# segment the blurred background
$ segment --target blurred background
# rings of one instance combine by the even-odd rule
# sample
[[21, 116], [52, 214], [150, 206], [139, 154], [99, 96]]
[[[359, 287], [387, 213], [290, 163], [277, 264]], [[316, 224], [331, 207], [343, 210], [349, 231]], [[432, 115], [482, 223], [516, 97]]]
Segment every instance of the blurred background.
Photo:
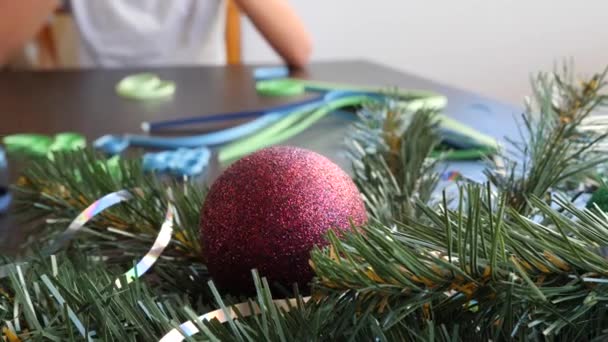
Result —
[[[531, 72], [550, 69], [565, 58], [573, 58], [578, 71], [584, 73], [600, 70], [608, 63], [608, 30], [605, 23], [605, 14], [608, 10], [608, 0], [588, 0], [581, 2], [562, 0], [462, 0], [458, 1], [440, 0], [290, 0], [314, 37], [313, 61], [339, 59], [366, 59], [485, 95], [514, 104], [520, 104], [523, 96], [529, 93], [528, 76]], [[237, 43], [240, 50], [240, 63], [272, 63], [281, 61], [245, 17], [240, 17]], [[70, 15], [60, 15], [54, 20], [51, 28], [44, 34], [52, 36], [57, 53], [52, 65], [68, 67], [76, 66], [75, 30]], [[43, 43], [29, 49], [29, 54], [45, 54]]]
[[[503, 100], [519, 104], [524, 95], [529, 94], [528, 75], [532, 72], [549, 69], [563, 58], [573, 57], [578, 71], [591, 73], [602, 69], [608, 64], [608, 29], [605, 18], [608, 8], [608, 1], [602, 0], [573, 1], [565, 0], [422, 0], [290, 0], [313, 34], [315, 45], [313, 60], [340, 58], [364, 58]], [[244, 59], [254, 62], [272, 60], [272, 53], [250, 25], [244, 24]]]

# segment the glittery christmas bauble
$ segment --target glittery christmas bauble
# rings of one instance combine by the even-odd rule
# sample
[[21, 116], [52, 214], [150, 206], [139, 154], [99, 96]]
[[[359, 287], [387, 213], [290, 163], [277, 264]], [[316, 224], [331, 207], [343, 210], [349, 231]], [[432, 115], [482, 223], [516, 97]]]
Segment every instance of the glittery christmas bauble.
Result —
[[227, 169], [213, 184], [203, 206], [201, 216], [201, 240], [208, 269], [214, 280], [221, 287], [234, 292], [247, 292], [253, 285], [251, 269], [257, 269], [261, 276], [267, 277], [269, 281], [288, 286], [296, 282], [301, 286], [305, 286], [312, 279], [313, 273], [309, 265], [310, 252], [313, 246], [325, 244], [324, 235], [328, 229], [350, 229], [351, 222], [358, 226], [368, 221], [362, 199], [355, 185], [346, 173], [330, 160], [312, 151], [291, 147], [272, 147], [258, 151], [240, 160]]

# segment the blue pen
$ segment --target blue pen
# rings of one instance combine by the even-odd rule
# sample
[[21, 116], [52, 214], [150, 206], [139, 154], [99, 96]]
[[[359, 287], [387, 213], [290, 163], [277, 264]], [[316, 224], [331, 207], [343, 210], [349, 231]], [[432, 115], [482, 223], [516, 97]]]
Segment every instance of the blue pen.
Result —
[[[106, 135], [99, 138], [93, 143], [94, 147], [108, 154], [113, 155], [118, 154], [130, 146], [157, 148], [166, 149], [189, 148], [205, 146], [211, 146], [223, 144], [251, 134], [277, 121], [292, 112], [293, 108], [284, 109], [284, 105], [282, 110], [270, 112], [260, 112], [265, 114], [256, 119], [238, 126], [200, 135], [179, 137], [158, 137], [143, 135], [131, 135], [129, 134], [120, 136], [114, 135]], [[314, 108], [324, 101], [319, 99], [315, 101], [307, 100], [306, 104], [295, 107], [300, 109], [307, 108]]]
[[194, 124], [201, 124], [206, 123], [228, 121], [258, 117], [270, 112], [287, 111], [295, 109], [300, 106], [316, 102], [318, 102], [321, 98], [319, 95], [318, 97], [291, 103], [280, 105], [274, 107], [261, 110], [245, 111], [229, 113], [225, 113], [180, 119], [151, 122], [142, 122], [142, 130], [146, 132], [154, 132], [162, 129], [189, 125]]

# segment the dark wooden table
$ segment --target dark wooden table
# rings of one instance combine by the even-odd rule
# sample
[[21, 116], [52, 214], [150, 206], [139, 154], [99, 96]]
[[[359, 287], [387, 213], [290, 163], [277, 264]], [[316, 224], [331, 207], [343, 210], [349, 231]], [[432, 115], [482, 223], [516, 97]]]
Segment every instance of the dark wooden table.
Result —
[[[191, 67], [143, 69], [24, 72], [0, 72], [0, 135], [19, 133], [36, 133], [51, 134], [68, 131], [83, 133], [89, 141], [107, 133], [139, 133], [141, 122], [172, 118], [181, 118], [248, 109], [258, 109], [294, 100], [294, 98], [272, 98], [256, 95], [251, 67], [243, 66], [226, 67]], [[462, 90], [362, 60], [333, 62], [314, 63], [307, 70], [298, 72], [294, 76], [316, 80], [415, 89], [433, 90], [448, 97], [447, 114], [480, 131], [500, 139], [517, 134], [514, 118], [518, 113], [518, 108]], [[114, 89], [117, 82], [126, 75], [143, 71], [153, 71], [165, 79], [176, 81], [177, 87], [176, 93], [172, 100], [152, 103], [127, 100], [116, 95]], [[339, 155], [340, 138], [349, 127], [345, 122], [334, 119], [327, 119], [287, 143], [307, 147], [325, 154], [345, 167], [345, 162]], [[19, 234], [19, 226], [15, 224], [12, 216], [0, 217], [0, 255], [4, 246], [11, 245]], [[473, 163], [454, 163], [454, 167], [473, 177], [480, 169], [480, 165]]]

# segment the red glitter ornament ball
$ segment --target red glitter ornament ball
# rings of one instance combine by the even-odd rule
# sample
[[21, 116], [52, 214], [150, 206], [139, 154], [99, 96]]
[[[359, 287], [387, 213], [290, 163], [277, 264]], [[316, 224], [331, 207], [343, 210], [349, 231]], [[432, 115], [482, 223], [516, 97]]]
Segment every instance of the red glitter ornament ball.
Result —
[[295, 282], [305, 286], [312, 278], [313, 272], [309, 265], [310, 252], [314, 246], [325, 244], [324, 233], [329, 229], [348, 229], [351, 221], [358, 226], [368, 221], [364, 205], [359, 192], [349, 176], [330, 160], [312, 151], [293, 147], [271, 147], [259, 151], [240, 160], [227, 169], [213, 184], [208, 194], [201, 213], [201, 240], [208, 270], [217, 284], [228, 290], [245, 292], [252, 288], [251, 269], [256, 269], [271, 282], [290, 285]]

